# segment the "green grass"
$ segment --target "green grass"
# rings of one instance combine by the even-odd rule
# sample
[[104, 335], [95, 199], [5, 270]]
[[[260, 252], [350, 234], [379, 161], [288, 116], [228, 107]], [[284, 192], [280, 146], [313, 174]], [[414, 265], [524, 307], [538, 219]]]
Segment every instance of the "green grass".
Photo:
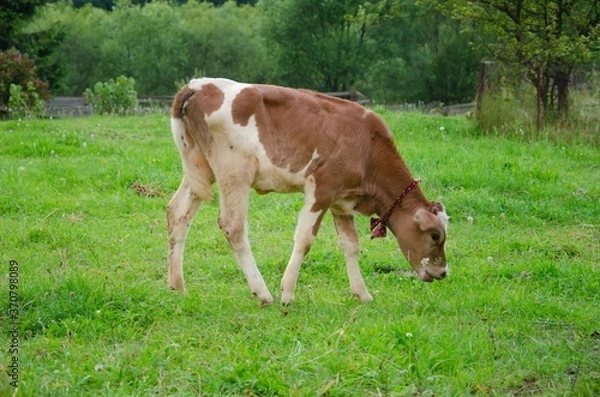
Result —
[[[0, 122], [0, 296], [2, 309], [8, 305], [8, 260], [19, 261], [20, 323], [20, 367], [18, 396], [127, 396], [138, 395], [323, 396], [598, 395], [600, 391], [600, 149], [590, 146], [481, 136], [470, 121], [460, 117], [439, 117], [384, 112], [404, 157], [430, 199], [442, 198], [451, 217], [447, 254], [452, 269], [448, 279], [426, 285], [416, 279], [391, 238], [370, 240], [367, 219], [358, 218], [364, 278], [375, 300], [364, 306], [350, 296], [346, 274], [330, 217], [326, 220], [302, 269], [294, 305], [261, 307], [251, 294], [216, 223], [218, 204], [206, 203], [194, 221], [187, 243], [185, 266], [188, 294], [182, 295], [166, 289], [166, 204], [181, 181], [180, 162], [164, 115]], [[252, 195], [249, 222], [254, 253], [268, 285], [275, 294], [292, 246], [293, 231], [302, 200], [301, 195]], [[10, 365], [8, 315], [0, 312], [0, 367]], [[0, 372], [0, 394], [7, 381]]]

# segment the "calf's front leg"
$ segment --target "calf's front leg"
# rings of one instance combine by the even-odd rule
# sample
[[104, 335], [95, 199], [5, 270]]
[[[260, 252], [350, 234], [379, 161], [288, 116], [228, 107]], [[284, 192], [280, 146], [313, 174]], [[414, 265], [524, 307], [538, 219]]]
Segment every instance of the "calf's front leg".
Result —
[[358, 241], [358, 235], [355, 227], [353, 215], [339, 215], [333, 214], [338, 240], [344, 254], [346, 263], [350, 286], [352, 293], [359, 298], [361, 302], [366, 303], [371, 302], [373, 299], [369, 293], [363, 279], [359, 266], [358, 260], [360, 251]]
[[295, 233], [293, 250], [289, 261], [281, 281], [281, 303], [286, 305], [291, 303], [294, 299], [294, 293], [301, 265], [304, 258], [308, 252], [316, 236], [321, 221], [325, 212], [324, 208], [314, 211], [316, 199], [314, 194], [315, 188], [314, 178], [311, 178], [305, 187], [305, 202], [300, 212], [298, 222]]

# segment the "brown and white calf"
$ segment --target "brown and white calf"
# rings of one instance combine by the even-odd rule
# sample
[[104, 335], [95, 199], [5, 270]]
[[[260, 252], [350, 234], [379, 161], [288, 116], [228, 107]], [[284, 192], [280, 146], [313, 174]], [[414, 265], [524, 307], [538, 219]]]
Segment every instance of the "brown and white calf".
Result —
[[212, 184], [216, 181], [220, 191], [220, 214], [218, 223], [229, 243], [253, 293], [264, 303], [273, 302], [272, 297], [254, 260], [247, 234], [247, 217], [250, 187], [260, 193], [277, 192], [304, 192], [304, 204], [300, 212], [291, 256], [281, 282], [281, 302], [285, 304], [292, 302], [301, 264], [315, 238], [321, 221], [327, 210], [331, 211], [339, 240], [346, 261], [351, 290], [363, 303], [373, 300], [363, 280], [358, 264], [359, 248], [353, 213], [357, 212], [366, 215], [376, 214], [382, 218], [373, 221], [374, 236], [385, 235], [386, 225], [393, 232], [404, 255], [423, 281], [442, 279], [448, 274], [444, 249], [448, 219], [442, 205], [426, 199], [395, 147], [392, 136], [383, 121], [371, 111], [357, 104], [310, 91], [267, 85], [245, 84], [225, 79], [202, 78], [192, 80], [178, 92], [173, 103], [171, 125], [173, 135], [183, 162], [183, 181], [167, 208], [169, 245], [168, 252], [169, 271], [168, 284], [171, 289], [184, 290], [182, 263], [184, 246], [190, 223], [203, 201], [213, 199]]

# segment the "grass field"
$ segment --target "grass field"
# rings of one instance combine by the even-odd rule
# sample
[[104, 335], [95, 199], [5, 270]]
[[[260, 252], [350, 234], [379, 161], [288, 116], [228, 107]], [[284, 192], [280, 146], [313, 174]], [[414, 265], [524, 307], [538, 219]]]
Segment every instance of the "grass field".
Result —
[[[436, 396], [489, 395], [600, 396], [600, 148], [588, 146], [481, 136], [468, 119], [384, 112], [404, 158], [430, 199], [442, 198], [451, 217], [447, 253], [452, 272], [445, 281], [426, 284], [416, 279], [392, 238], [369, 240], [368, 219], [357, 218], [362, 250], [362, 270], [375, 302], [364, 306], [352, 298], [330, 215], [326, 217], [314, 246], [302, 268], [294, 305], [261, 307], [250, 292], [217, 225], [218, 204], [207, 202], [195, 219], [187, 244], [184, 268], [189, 292], [185, 296], [166, 289], [166, 204], [180, 183], [180, 161], [169, 132], [167, 115], [0, 122], [0, 395], [12, 395], [16, 373], [19, 396]], [[255, 257], [271, 291], [278, 297], [278, 285], [291, 250], [296, 217], [302, 203], [301, 195], [252, 195], [249, 222]], [[11, 324], [19, 322], [15, 339]]]

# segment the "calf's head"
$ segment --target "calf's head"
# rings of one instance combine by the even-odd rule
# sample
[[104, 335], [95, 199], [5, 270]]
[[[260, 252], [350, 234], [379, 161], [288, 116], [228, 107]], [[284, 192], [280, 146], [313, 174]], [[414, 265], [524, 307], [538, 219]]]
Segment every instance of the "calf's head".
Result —
[[447, 274], [448, 270], [444, 248], [447, 233], [448, 217], [442, 204], [433, 202], [427, 207], [420, 207], [412, 214], [398, 212], [398, 216], [393, 216], [390, 220], [390, 226], [396, 237], [402, 252], [421, 280], [428, 282], [444, 279]]

